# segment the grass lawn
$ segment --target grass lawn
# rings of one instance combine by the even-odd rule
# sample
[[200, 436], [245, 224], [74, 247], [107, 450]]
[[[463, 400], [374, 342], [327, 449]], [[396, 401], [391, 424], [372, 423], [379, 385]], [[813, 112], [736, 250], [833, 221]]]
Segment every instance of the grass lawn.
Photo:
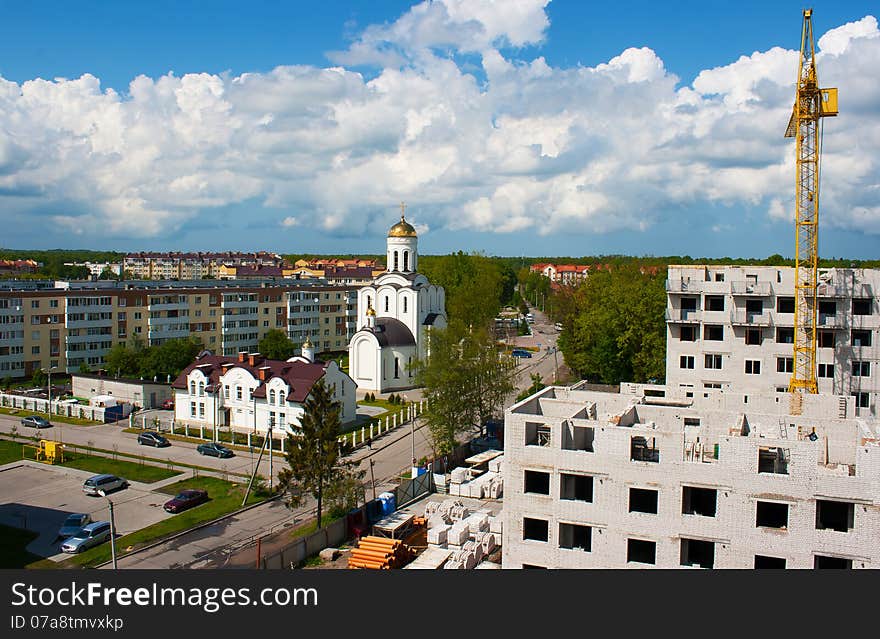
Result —
[[[4, 407], [0, 409], [0, 413], [15, 416], [23, 417], [33, 415], [40, 416], [53, 423], [57, 422], [74, 425], [85, 426], [90, 426], [102, 424], [103, 423], [89, 420], [57, 415], [50, 415], [44, 412], [32, 410], [27, 410], [19, 408], [8, 408]], [[26, 426], [21, 428], [30, 431], [35, 430]]]
[[0, 546], [0, 569], [10, 569], [23, 568], [28, 564], [42, 558], [25, 550], [26, 545], [39, 536], [38, 533], [23, 529], [11, 527], [0, 524], [0, 538], [3, 542]]
[[0, 440], [0, 465], [21, 460], [22, 458], [22, 443], [5, 440]]

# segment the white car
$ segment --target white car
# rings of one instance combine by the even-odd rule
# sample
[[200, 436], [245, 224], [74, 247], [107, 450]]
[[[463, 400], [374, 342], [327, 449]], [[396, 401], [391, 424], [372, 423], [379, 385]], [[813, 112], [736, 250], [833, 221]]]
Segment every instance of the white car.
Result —
[[104, 521], [100, 521], [89, 524], [83, 528], [77, 533], [62, 543], [60, 548], [63, 552], [70, 553], [78, 553], [90, 548], [98, 545], [110, 539], [111, 529], [110, 522]]

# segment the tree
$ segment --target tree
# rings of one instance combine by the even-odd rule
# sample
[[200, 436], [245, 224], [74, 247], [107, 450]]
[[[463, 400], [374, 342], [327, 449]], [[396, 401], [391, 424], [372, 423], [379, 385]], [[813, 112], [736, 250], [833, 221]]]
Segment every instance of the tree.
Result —
[[470, 326], [482, 328], [489, 325], [500, 310], [500, 301], [507, 282], [503, 277], [501, 267], [488, 257], [478, 254], [466, 254], [460, 251], [446, 256], [420, 256], [420, 270], [435, 284], [444, 287], [446, 296], [446, 309], [450, 322], [455, 321], [466, 327]]
[[46, 385], [48, 380], [47, 375], [42, 369], [36, 369], [33, 374], [32, 380], [32, 384], [36, 387], [41, 387]]
[[311, 494], [317, 501], [317, 527], [321, 528], [324, 497], [329, 488], [331, 495], [340, 485], [350, 479], [355, 462], [343, 460], [350, 447], [338, 441], [340, 425], [340, 404], [332, 400], [332, 393], [320, 379], [313, 387], [304, 404], [304, 412], [298, 432], [287, 435], [286, 456], [289, 467], [278, 473], [279, 486], [288, 493], [288, 503], [293, 507], [301, 505], [306, 494]]
[[513, 379], [515, 366], [510, 358], [500, 354], [493, 339], [486, 329], [464, 330], [451, 324], [447, 329], [432, 331], [429, 338], [429, 359], [414, 363], [417, 384], [424, 386], [427, 409], [422, 415], [426, 421], [435, 451], [439, 454], [448, 454], [456, 447], [458, 435], [469, 431], [475, 426], [499, 414], [505, 400], [514, 390]]
[[294, 356], [296, 351], [297, 346], [289, 339], [283, 330], [273, 329], [268, 331], [264, 337], [258, 342], [258, 349], [260, 353], [268, 359], [277, 360], [286, 360]]
[[80, 373], [87, 374], [91, 372], [91, 368], [89, 366], [86, 362], [82, 362], [79, 366], [78, 370]]

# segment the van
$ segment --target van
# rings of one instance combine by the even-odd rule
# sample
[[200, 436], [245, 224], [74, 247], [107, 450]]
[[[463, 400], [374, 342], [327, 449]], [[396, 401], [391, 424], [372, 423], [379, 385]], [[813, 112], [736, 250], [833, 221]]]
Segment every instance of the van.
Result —
[[129, 484], [125, 479], [109, 474], [97, 475], [85, 480], [82, 488], [84, 493], [88, 495], [100, 495], [100, 491], [107, 493], [119, 489], [127, 488]]

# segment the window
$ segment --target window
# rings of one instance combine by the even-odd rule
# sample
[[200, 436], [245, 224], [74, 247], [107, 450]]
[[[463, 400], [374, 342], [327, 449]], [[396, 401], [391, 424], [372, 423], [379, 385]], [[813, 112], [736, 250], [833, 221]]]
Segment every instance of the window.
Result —
[[524, 492], [543, 495], [550, 495], [550, 474], [546, 472], [533, 471], [529, 470], [524, 470]]
[[824, 364], [820, 363], [818, 366], [818, 377], [823, 378], [834, 378], [834, 364]]
[[242, 387], [237, 385], [236, 390], [236, 396], [237, 400], [242, 400]]
[[31, 308], [35, 309], [39, 308], [40, 304], [40, 301], [37, 299], [33, 299], [35, 300], [31, 300]]
[[577, 475], [564, 473], [560, 475], [560, 499], [578, 501], [589, 502], [593, 502], [593, 477], [586, 475]]
[[525, 437], [525, 445], [530, 446], [540, 446], [545, 447], [550, 446], [551, 436], [550, 426], [545, 424], [526, 422]]
[[285, 391], [281, 390], [280, 390], [278, 394], [278, 405], [280, 406], [284, 406], [285, 404], [286, 399], [286, 395]]
[[760, 447], [758, 453], [758, 473], [788, 474], [788, 463], [789, 453], [788, 449], [769, 447]]
[[594, 430], [592, 427], [582, 427], [573, 425], [570, 421], [563, 425], [563, 434], [562, 449], [567, 450], [571, 450], [593, 452]]
[[224, 385], [224, 395], [226, 399], [229, 399], [230, 397], [230, 386], [228, 385]]
[[204, 396], [205, 392], [205, 383], [201, 381], [200, 381], [198, 385], [199, 392], [198, 393], [199, 396]]
[[199, 402], [199, 416], [200, 418], [204, 418], [205, 414], [205, 405], [203, 402]]
[[745, 373], [748, 374], [758, 375], [761, 371], [761, 360], [745, 360]]
[[851, 342], [853, 347], [870, 347], [872, 344], [872, 334], [870, 330], [854, 330], [851, 331]]
[[36, 346], [32, 346], [32, 354], [35, 355], [41, 354], [40, 353], [40, 346], [38, 345], [34, 345]]
[[[52, 308], [58, 308], [60, 302], [56, 299], [51, 299], [53, 300], [49, 300], [49, 307]], [[124, 306], [124, 300], [120, 300], [120, 306]]]
[[834, 530], [840, 532], [847, 532], [853, 529], [854, 525], [854, 504], [848, 502], [825, 500], [816, 500], [816, 529], [820, 530], [827, 529]]
[[704, 325], [704, 334], [703, 336], [704, 340], [713, 341], [723, 341], [723, 325]]
[[276, 402], [276, 393], [274, 389], [269, 391], [269, 404], [273, 406]]
[[754, 559], [754, 569], [786, 569], [786, 560], [787, 559], [760, 555], [756, 555]]
[[195, 396], [196, 394], [196, 385], [195, 381], [191, 381], [190, 384], [190, 395]]
[[777, 357], [777, 372], [786, 373], [793, 373], [793, 357]]
[[754, 300], [746, 300], [746, 312], [748, 315], [761, 314], [763, 313], [763, 301], [759, 299]]
[[385, 312], [388, 312], [389, 310], [389, 306], [390, 300], [389, 296], [385, 296], [384, 300]]
[[539, 519], [527, 518], [523, 518], [523, 540], [531, 540], [544, 542], [548, 542], [549, 530], [548, 521]]
[[857, 408], [869, 408], [869, 394], [866, 392], [855, 392], [851, 395], [856, 398], [855, 404]]
[[725, 276], [723, 272], [716, 272], [715, 275], [715, 281], [718, 282], [724, 282], [725, 280]]
[[852, 560], [843, 558], [818, 555], [814, 555], [814, 569], [852, 569]]
[[395, 356], [394, 361], [394, 378], [397, 379], [399, 378], [399, 370], [400, 372], [399, 363], [399, 358]]
[[627, 563], [656, 564], [656, 542], [652, 541], [637, 539], [627, 539]]
[[776, 333], [776, 342], [781, 343], [792, 344], [794, 341], [794, 329], [789, 327], [778, 327]]
[[658, 500], [659, 490], [630, 487], [629, 492], [629, 512], [639, 512], [651, 514], [658, 514]]
[[693, 342], [697, 341], [698, 334], [697, 327], [692, 325], [684, 325], [680, 327], [680, 341], [689, 342]]
[[713, 369], [720, 370], [722, 367], [722, 356], [719, 354], [705, 354], [704, 367], [707, 369]]
[[834, 331], [828, 330], [819, 330], [817, 335], [817, 339], [818, 347], [823, 348], [835, 348], [835, 335]]
[[872, 300], [869, 298], [865, 299], [852, 299], [852, 315], [872, 315]]
[[687, 538], [681, 538], [680, 560], [680, 564], [684, 566], [697, 566], [708, 569], [714, 568], [714, 542]]
[[751, 328], [747, 328], [745, 334], [745, 345], [761, 345], [763, 340], [763, 332], [761, 329]]
[[409, 252], [404, 250], [403, 255], [403, 269], [406, 273], [409, 269]]
[[837, 306], [835, 301], [819, 301], [818, 312], [820, 316], [832, 316], [836, 315], [837, 310]]
[[564, 523], [560, 523], [559, 530], [559, 548], [566, 549], [580, 550], [586, 552], [591, 552], [591, 533], [592, 529], [590, 526]]
[[794, 297], [777, 297], [777, 312], [782, 313], [788, 313], [793, 314], [795, 311], [795, 301]]
[[685, 369], [694, 369], [694, 356], [690, 356], [682, 355], [680, 358], [680, 368]]
[[705, 297], [705, 310], [710, 311], [724, 311], [724, 296], [718, 295], [711, 295]]
[[631, 461], [641, 461], [659, 463], [660, 459], [660, 451], [656, 447], [656, 439], [652, 437], [652, 442], [649, 448], [646, 438], [641, 436], [633, 436], [631, 439]]
[[705, 516], [706, 517], [715, 517], [717, 506], [717, 490], [713, 489], [689, 486], [683, 486], [682, 491], [682, 514]]
[[393, 270], [398, 272], [399, 268], [399, 256], [398, 251], [394, 251], [393, 254]]
[[409, 298], [405, 297], [403, 299], [403, 312], [406, 313], [408, 312], [408, 299]]
[[681, 300], [681, 306], [682, 316], [685, 316], [688, 311], [695, 311], [698, 305], [697, 302], [698, 302], [697, 298], [693, 297], [683, 297]]
[[191, 401], [190, 406], [190, 413], [191, 417], [196, 417], [196, 403]]
[[855, 377], [870, 377], [870, 362], [866, 361], [859, 361], [857, 360], [852, 362], [852, 375]]
[[763, 527], [781, 529], [787, 528], [788, 523], [789, 505], [785, 503], [758, 501], [756, 505], [756, 527]]

